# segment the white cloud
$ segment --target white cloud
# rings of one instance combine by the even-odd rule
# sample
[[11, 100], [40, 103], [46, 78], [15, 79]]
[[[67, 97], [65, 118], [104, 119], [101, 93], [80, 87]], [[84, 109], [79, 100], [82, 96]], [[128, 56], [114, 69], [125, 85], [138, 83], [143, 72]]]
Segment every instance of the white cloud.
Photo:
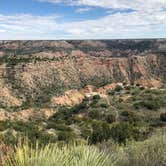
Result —
[[113, 15], [109, 15], [105, 17], [95, 20], [93, 20], [78, 22], [62, 25], [65, 27], [67, 27], [65, 31], [69, 33], [71, 37], [73, 36], [77, 38], [82, 38], [85, 36], [88, 38], [126, 38], [155, 37], [159, 37], [159, 36], [155, 36], [157, 32], [161, 34], [159, 35], [165, 35], [165, 36], [160, 36], [161, 37], [166, 37], [166, 36], [166, 32], [165, 34], [162, 33], [165, 31], [166, 27], [166, 12], [159, 12], [153, 13], [140, 12], [136, 12], [121, 14], [123, 13], [117, 13]]
[[92, 8], [88, 7], [84, 8], [80, 8], [76, 9], [76, 12], [81, 14], [92, 10]]
[[58, 27], [56, 20], [58, 16], [54, 15], [50, 16], [39, 16], [24, 14], [19, 14], [15, 15], [0, 15], [0, 29], [3, 29], [4, 32], [7, 32], [0, 36], [0, 39], [13, 39], [36, 38], [42, 38], [50, 33], [56, 32], [56, 31]]
[[92, 20], [79, 21], [67, 22], [59, 22], [56, 15], [46, 16], [38, 16], [21, 14], [15, 15], [0, 15], [0, 39], [102, 39], [107, 38], [105, 39], [114, 38], [139, 38], [162, 37], [166, 37], [166, 11], [162, 10], [153, 12], [155, 11], [137, 11], [129, 13], [121, 13], [109, 14], [104, 17]]
[[128, 8], [136, 10], [160, 10], [160, 9], [165, 7], [166, 5], [166, 0], [37, 0], [40, 1], [54, 3], [64, 3], [70, 5], [83, 6], [81, 5], [92, 6], [102, 7], [105, 8], [124, 9]]
[[6, 32], [6, 30], [2, 29], [0, 29], [0, 34]]

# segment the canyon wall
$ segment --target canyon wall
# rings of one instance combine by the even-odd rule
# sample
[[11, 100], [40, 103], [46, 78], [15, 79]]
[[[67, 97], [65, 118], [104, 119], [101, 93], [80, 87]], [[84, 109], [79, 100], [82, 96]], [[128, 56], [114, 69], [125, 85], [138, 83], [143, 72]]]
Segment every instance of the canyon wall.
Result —
[[5, 109], [9, 108], [25, 107], [28, 105], [34, 106], [49, 103], [53, 97], [63, 95], [66, 91], [74, 89], [82, 89], [88, 85], [92, 85], [96, 87], [100, 87], [109, 84], [123, 82], [130, 84], [138, 84], [149, 87], [164, 87], [166, 82], [166, 40], [162, 39], [157, 39], [155, 40], [116, 40], [86, 41], [0, 41], [0, 107]]

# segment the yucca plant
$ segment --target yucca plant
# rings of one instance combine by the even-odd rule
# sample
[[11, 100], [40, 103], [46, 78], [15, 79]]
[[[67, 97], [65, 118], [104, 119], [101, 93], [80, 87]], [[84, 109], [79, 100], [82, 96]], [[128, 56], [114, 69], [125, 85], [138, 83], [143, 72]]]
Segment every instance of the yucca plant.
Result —
[[23, 145], [19, 145], [15, 147], [15, 151], [13, 154], [9, 154], [3, 164], [5, 166], [112, 166], [116, 164], [116, 160], [114, 156], [110, 156], [105, 154], [105, 153], [100, 151], [97, 147], [85, 145], [67, 145], [60, 148], [55, 144], [49, 144], [43, 147], [39, 147], [39, 143], [36, 143], [35, 147], [30, 146], [27, 142]]

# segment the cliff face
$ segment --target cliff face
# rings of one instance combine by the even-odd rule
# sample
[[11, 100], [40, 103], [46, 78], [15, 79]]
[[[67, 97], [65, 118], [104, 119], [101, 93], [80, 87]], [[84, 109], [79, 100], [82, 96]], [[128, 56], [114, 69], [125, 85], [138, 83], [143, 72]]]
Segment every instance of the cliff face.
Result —
[[120, 82], [133, 83], [138, 83], [144, 85], [144, 86], [155, 87], [165, 86], [166, 80], [166, 40], [118, 40], [112, 41], [106, 40], [108, 41], [0, 41], [0, 106], [3, 108], [24, 106], [33, 104], [38, 105], [49, 103], [53, 97], [64, 94], [65, 91], [73, 89], [81, 89], [87, 85], [91, 85], [99, 87], [112, 83]]

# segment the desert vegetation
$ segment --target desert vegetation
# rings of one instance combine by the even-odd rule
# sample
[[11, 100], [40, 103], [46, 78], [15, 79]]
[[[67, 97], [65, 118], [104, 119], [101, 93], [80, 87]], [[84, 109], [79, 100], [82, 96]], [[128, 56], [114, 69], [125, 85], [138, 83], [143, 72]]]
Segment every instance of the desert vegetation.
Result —
[[166, 124], [165, 119], [165, 110], [166, 106], [165, 95], [165, 90], [161, 89], [143, 89], [138, 86], [132, 86], [130, 88], [122, 87], [111, 91], [111, 94], [109, 90], [107, 99], [99, 96], [101, 95], [96, 95], [89, 97], [85, 98], [80, 104], [70, 107], [64, 106], [59, 107], [57, 112], [52, 115], [49, 119], [35, 118], [28, 121], [24, 121], [18, 120], [12, 121], [8, 120], [0, 122], [0, 135], [1, 139], [7, 144], [11, 144], [17, 142], [17, 138], [21, 136], [27, 136], [33, 143], [37, 140], [42, 143], [48, 143], [46, 142], [54, 143], [58, 142], [65, 143], [69, 143], [75, 141], [87, 142], [89, 144], [97, 144], [111, 139], [120, 144], [125, 144], [129, 140], [141, 141], [145, 140], [151, 136], [154, 132], [160, 128], [164, 128]]
[[18, 141], [20, 142], [14, 147], [4, 147], [1, 156], [3, 166], [27, 166], [25, 165], [34, 166], [50, 166], [55, 165], [59, 166], [63, 165], [66, 166], [70, 165], [75, 166], [82, 166], [86, 165], [91, 166], [131, 166], [135, 165], [136, 166], [145, 165], [149, 166], [152, 165], [156, 165], [165, 166], [166, 162], [165, 152], [166, 144], [165, 139], [166, 141], [166, 135], [161, 133], [151, 136], [148, 140], [136, 142], [134, 141], [129, 142], [125, 145], [120, 145], [110, 140], [111, 141], [101, 143], [95, 146], [85, 144], [72, 143], [65, 145], [52, 144], [50, 143], [46, 145], [40, 146], [38, 142], [33, 145], [29, 143], [27, 139]]
[[[117, 166], [123, 166], [156, 165], [164, 166], [166, 162], [165, 153], [166, 144], [165, 125], [165, 90], [161, 89], [146, 89], [139, 86], [130, 86], [126, 85], [111, 91], [108, 91], [108, 99], [104, 98], [99, 95], [96, 95], [85, 98], [82, 103], [71, 107], [60, 107], [58, 112], [47, 120], [41, 119], [34, 119], [27, 121], [6, 121], [0, 122], [0, 134], [2, 149], [1, 158], [3, 166], [12, 166], [13, 164], [17, 166], [36, 165], [44, 165], [48, 166], [55, 165], [67, 165], [80, 166], [84, 165], [93, 166], [93, 165], [100, 166], [110, 165]], [[157, 107], [155, 107], [152, 98], [159, 99]], [[141, 103], [143, 102], [148, 103], [148, 107]], [[136, 107], [135, 103], [136, 103], [140, 106]]]
[[[142, 41], [118, 41], [61, 41], [57, 42], [51, 41], [13, 41], [0, 42], [0, 50], [3, 54], [0, 58], [0, 163], [3, 166], [51, 166], [55, 165], [60, 166], [108, 166], [166, 166], [166, 136], [165, 132], [166, 126], [166, 111], [165, 66], [165, 54], [158, 49], [159, 41], [152, 40]], [[156, 52], [152, 52], [155, 48]]]

